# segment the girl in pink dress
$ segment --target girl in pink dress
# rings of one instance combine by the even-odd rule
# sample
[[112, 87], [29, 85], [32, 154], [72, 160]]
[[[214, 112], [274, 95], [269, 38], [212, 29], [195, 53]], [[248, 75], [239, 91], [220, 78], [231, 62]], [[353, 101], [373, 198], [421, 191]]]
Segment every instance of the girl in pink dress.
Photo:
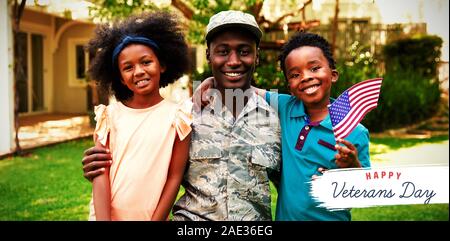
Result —
[[97, 123], [94, 134], [94, 142], [110, 149], [112, 156], [112, 163], [106, 172], [93, 180], [93, 195], [90, 211], [90, 220], [167, 220], [169, 214], [178, 192], [188, 157], [191, 127], [191, 103], [176, 104], [162, 98], [159, 92], [160, 88], [172, 83], [188, 70], [187, 44], [175, 16], [161, 12], [131, 17], [111, 26], [107, 24], [98, 27], [94, 38], [88, 43], [88, 50], [96, 55], [89, 69], [90, 76], [99, 82], [101, 88], [113, 94], [117, 101], [106, 106], [102, 105], [96, 106], [95, 111]]

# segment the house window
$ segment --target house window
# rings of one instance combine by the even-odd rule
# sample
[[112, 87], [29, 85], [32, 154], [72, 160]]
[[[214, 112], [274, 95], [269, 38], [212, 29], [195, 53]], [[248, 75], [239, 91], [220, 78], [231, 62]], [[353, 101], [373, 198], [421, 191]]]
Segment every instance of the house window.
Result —
[[69, 76], [68, 77], [70, 87], [85, 87], [87, 84], [86, 77], [89, 64], [89, 55], [84, 49], [84, 47], [88, 41], [87, 39], [69, 39], [68, 42], [68, 72]]
[[18, 73], [16, 77], [16, 85], [19, 98], [19, 113], [27, 113], [45, 111], [44, 98], [45, 81], [44, 80], [44, 35], [26, 32], [19, 32], [16, 42], [19, 46], [15, 52], [15, 57], [18, 62]]
[[79, 79], [85, 79], [86, 75], [87, 66], [86, 65], [86, 61], [87, 55], [84, 50], [83, 45], [76, 45], [76, 78]]

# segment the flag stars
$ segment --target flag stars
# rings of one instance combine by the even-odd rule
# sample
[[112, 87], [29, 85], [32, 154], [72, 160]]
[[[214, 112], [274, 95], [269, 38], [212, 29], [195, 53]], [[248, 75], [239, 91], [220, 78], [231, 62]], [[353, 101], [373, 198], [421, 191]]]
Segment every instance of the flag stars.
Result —
[[341, 94], [329, 107], [329, 113], [332, 121], [333, 129], [336, 139], [342, 139], [349, 135], [352, 130], [357, 126], [365, 114], [377, 106], [382, 80], [381, 78], [377, 78], [364, 81], [356, 84]]

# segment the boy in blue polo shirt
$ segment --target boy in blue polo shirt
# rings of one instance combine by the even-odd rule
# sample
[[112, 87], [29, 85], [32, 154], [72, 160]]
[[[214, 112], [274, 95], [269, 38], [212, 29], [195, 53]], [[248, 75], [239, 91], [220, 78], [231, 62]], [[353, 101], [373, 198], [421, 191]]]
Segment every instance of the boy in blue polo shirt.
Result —
[[319, 174], [321, 169], [349, 168], [370, 166], [369, 153], [369, 131], [360, 123], [345, 140], [339, 140], [335, 141], [331, 122], [327, 106], [334, 100], [330, 98], [331, 85], [338, 80], [338, 74], [329, 44], [323, 37], [312, 33], [298, 32], [285, 45], [279, 58], [282, 70], [287, 81], [292, 95], [279, 94], [258, 89], [258, 93], [264, 96], [268, 102], [278, 101], [278, 110], [282, 132], [282, 171], [276, 213], [276, 220], [319, 220], [342, 221], [351, 220], [350, 210], [332, 211], [318, 207], [318, 203], [314, 201], [310, 194], [310, 181], [314, 176]]

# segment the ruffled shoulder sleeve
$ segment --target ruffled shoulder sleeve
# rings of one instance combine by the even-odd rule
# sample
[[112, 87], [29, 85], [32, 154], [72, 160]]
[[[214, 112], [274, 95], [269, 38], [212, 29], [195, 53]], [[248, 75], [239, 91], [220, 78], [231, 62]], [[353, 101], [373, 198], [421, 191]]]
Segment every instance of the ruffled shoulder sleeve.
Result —
[[106, 145], [107, 139], [108, 134], [110, 130], [110, 126], [108, 118], [107, 109], [108, 108], [104, 105], [97, 105], [99, 106], [95, 106], [94, 110], [95, 114], [96, 126], [94, 132], [94, 140], [96, 143], [97, 139], [104, 147]]
[[173, 124], [180, 139], [180, 140], [184, 140], [189, 134], [192, 130], [191, 126], [193, 117], [192, 116], [192, 108], [193, 104], [190, 100], [186, 100], [178, 105], [176, 112], [175, 117]]

